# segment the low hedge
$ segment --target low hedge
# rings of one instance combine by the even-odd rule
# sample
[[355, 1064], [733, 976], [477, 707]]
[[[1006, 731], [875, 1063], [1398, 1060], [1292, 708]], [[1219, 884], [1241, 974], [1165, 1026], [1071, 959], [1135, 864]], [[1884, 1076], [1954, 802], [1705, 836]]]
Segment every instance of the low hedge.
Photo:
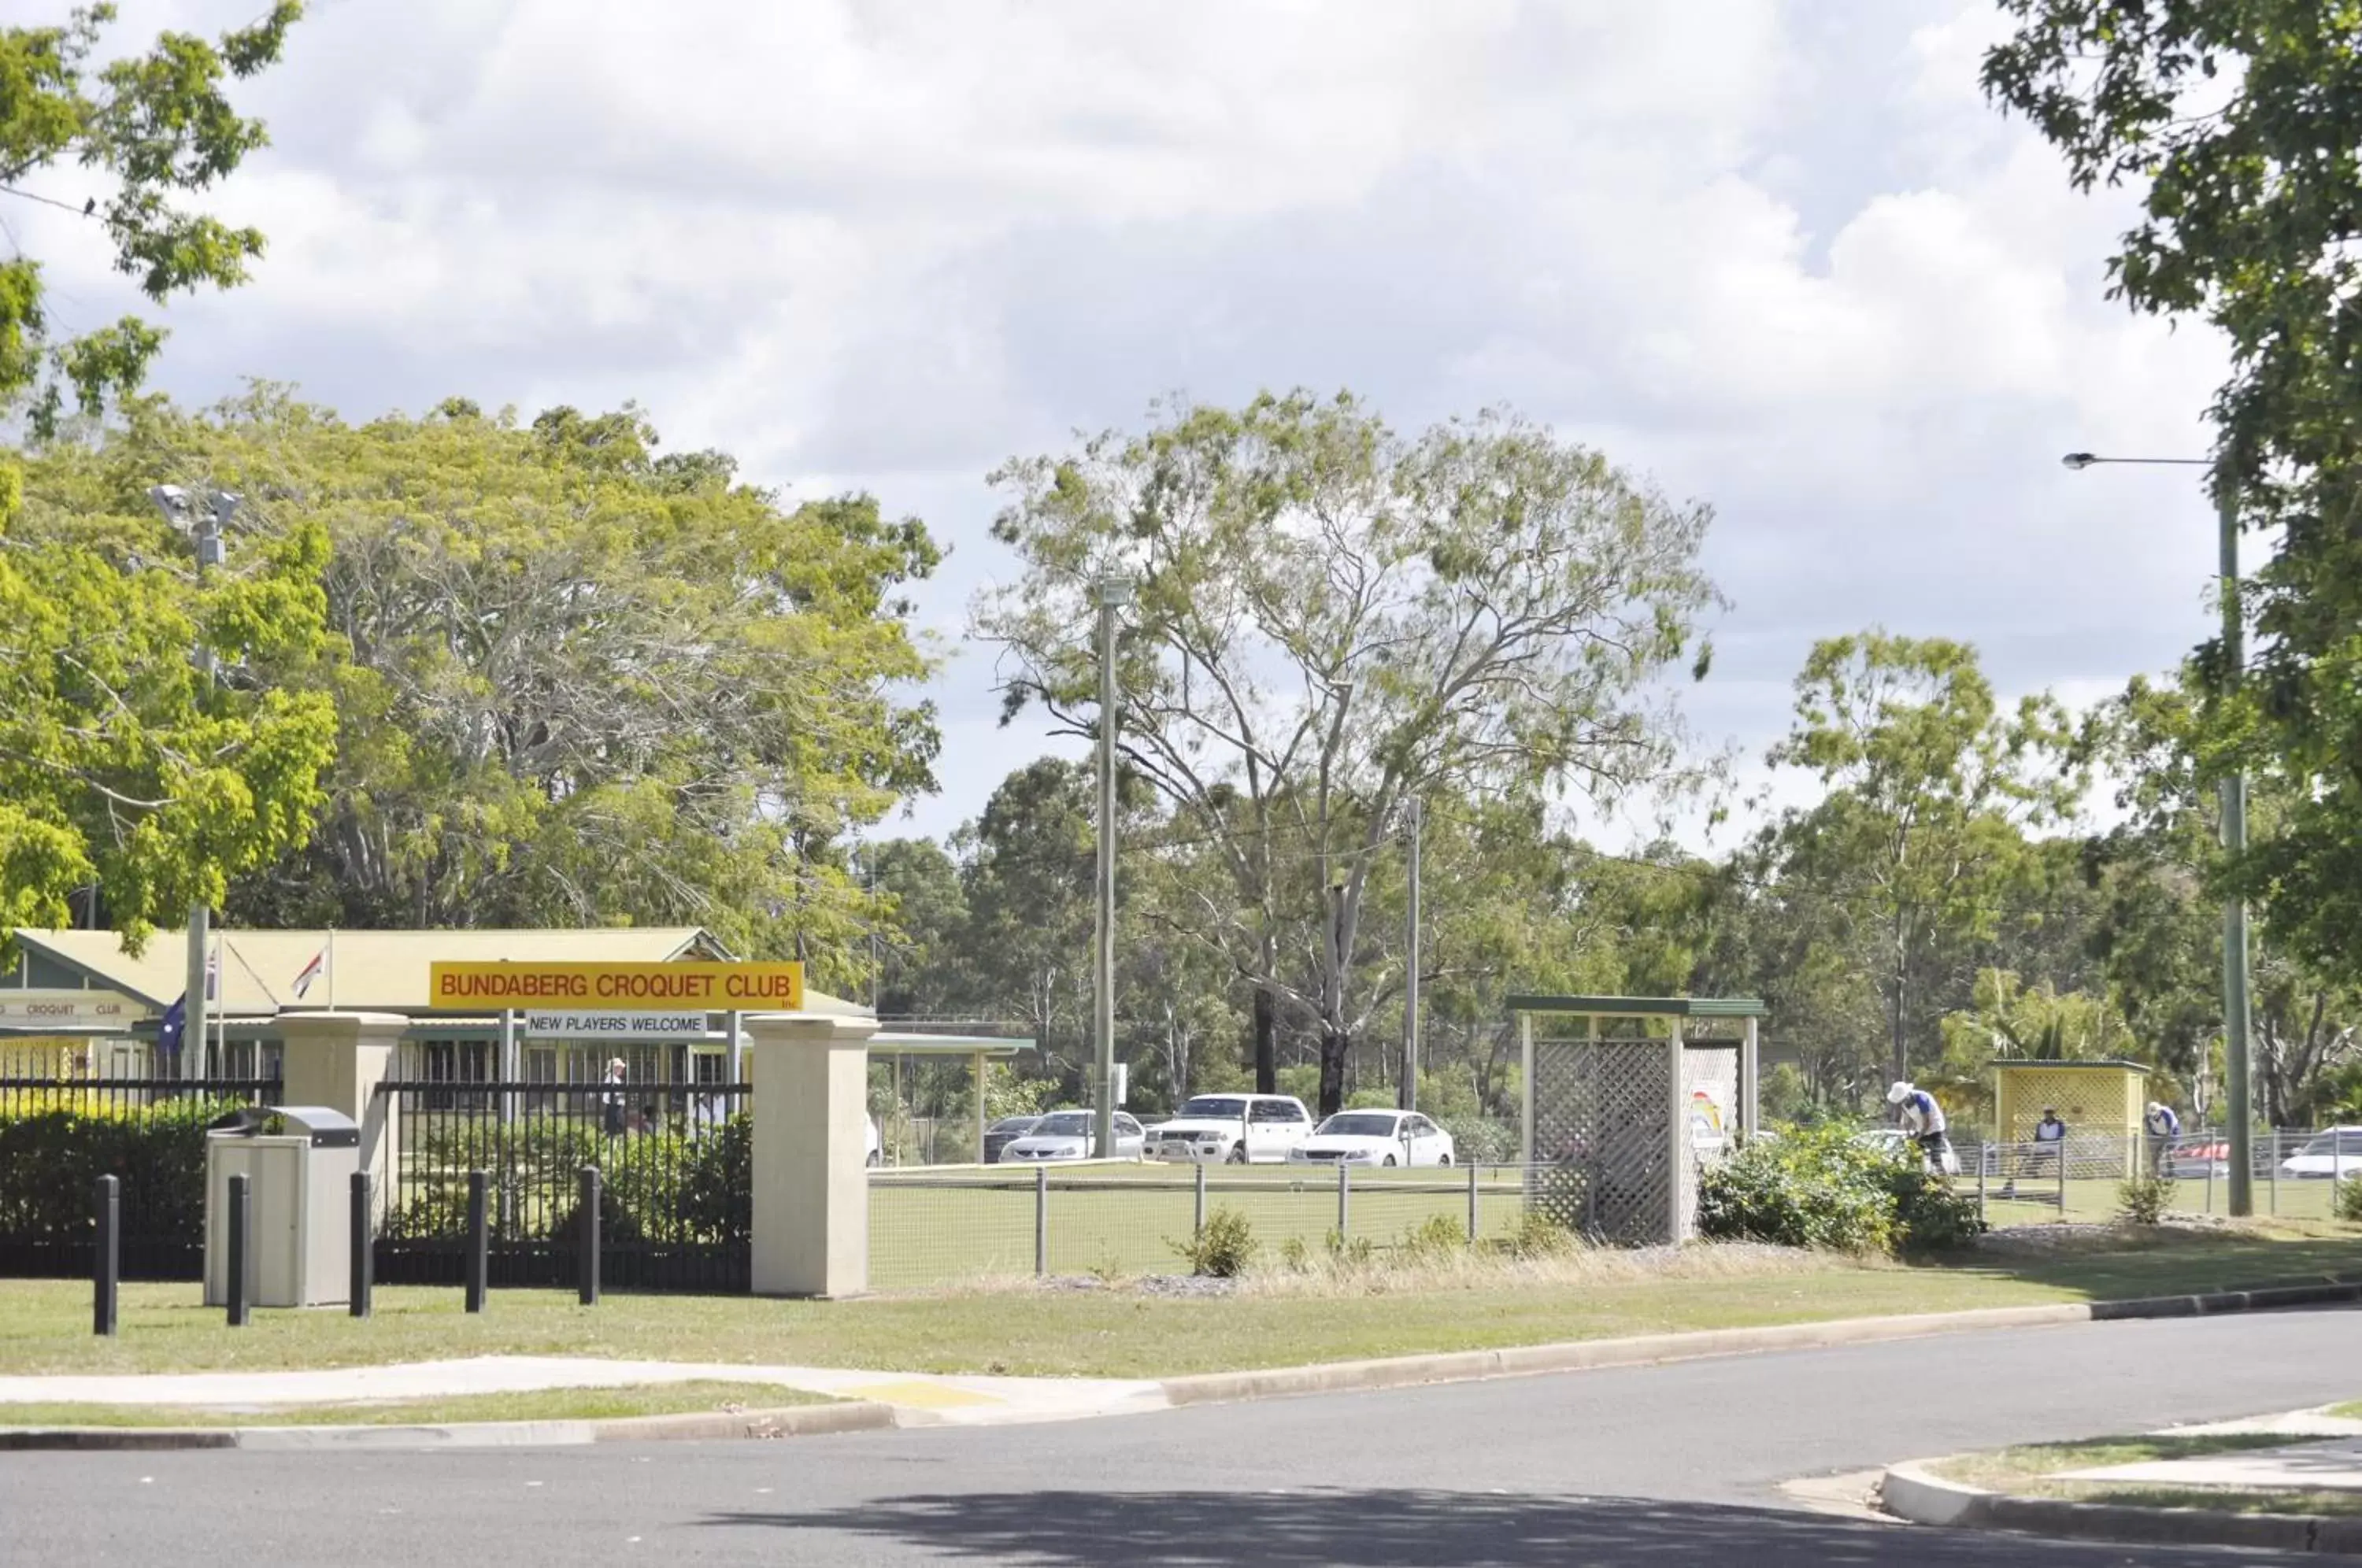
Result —
[[207, 1098], [170, 1100], [137, 1108], [136, 1115], [113, 1107], [98, 1111], [60, 1109], [0, 1118], [0, 1235], [21, 1241], [77, 1242], [90, 1235], [95, 1178], [111, 1174], [119, 1179], [126, 1235], [203, 1245], [205, 1124], [238, 1108], [237, 1102]]
[[1777, 1137], [1757, 1140], [1704, 1173], [1699, 1189], [1699, 1231], [1706, 1237], [1861, 1253], [1938, 1250], [1961, 1244], [1983, 1230], [1973, 1198], [1955, 1190], [1945, 1178], [1930, 1174], [1915, 1147], [1898, 1151], [1859, 1144], [1851, 1130], [1834, 1126], [1787, 1132]]

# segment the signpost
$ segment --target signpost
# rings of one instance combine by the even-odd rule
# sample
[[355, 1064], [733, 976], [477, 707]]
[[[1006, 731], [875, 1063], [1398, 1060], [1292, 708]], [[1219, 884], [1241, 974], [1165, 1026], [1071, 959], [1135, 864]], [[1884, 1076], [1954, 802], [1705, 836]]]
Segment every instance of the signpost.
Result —
[[[795, 1012], [804, 1008], [803, 966], [798, 963], [683, 961], [604, 964], [578, 962], [436, 962], [430, 967], [429, 1007], [440, 1010], [493, 1011], [513, 1009], [532, 1012], [602, 1016], [728, 1012]], [[701, 1017], [698, 1034], [706, 1032]]]
[[108, 990], [62, 989], [0, 989], [0, 1029], [37, 1029], [79, 1031], [128, 1030], [132, 1024], [151, 1016], [152, 1010], [127, 995]]
[[639, 1042], [697, 1042], [710, 1038], [709, 1015], [703, 1012], [606, 1011], [556, 1011], [528, 1010], [522, 1014], [524, 1037], [528, 1040], [579, 1040], [603, 1038]]

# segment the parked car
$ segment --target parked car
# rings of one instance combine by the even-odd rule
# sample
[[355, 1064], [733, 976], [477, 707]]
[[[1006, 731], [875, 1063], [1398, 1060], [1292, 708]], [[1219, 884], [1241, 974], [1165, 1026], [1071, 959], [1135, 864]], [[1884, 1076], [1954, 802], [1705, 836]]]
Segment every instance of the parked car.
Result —
[[1290, 1150], [1311, 1134], [1314, 1123], [1301, 1101], [1292, 1097], [1247, 1094], [1193, 1096], [1172, 1118], [1149, 1130], [1148, 1153], [1158, 1160], [1236, 1164], [1285, 1162]]
[[1858, 1146], [1890, 1154], [1900, 1154], [1909, 1145], [1910, 1140], [1904, 1132], [1898, 1129], [1886, 1128], [1870, 1130], [1858, 1134], [1851, 1141]]
[[2162, 1158], [2160, 1174], [2177, 1179], [2202, 1179], [2210, 1176], [2227, 1178], [2229, 1172], [2229, 1146], [2226, 1139], [2211, 1136], [2178, 1141]]
[[2362, 1175], [2362, 1127], [2341, 1126], [2318, 1133], [2279, 1166], [2281, 1176], [2300, 1179], [2330, 1179]]
[[1455, 1154], [1452, 1137], [1423, 1114], [1388, 1110], [1343, 1111], [1322, 1121], [1310, 1136], [1290, 1149], [1286, 1159], [1294, 1164], [1354, 1164], [1386, 1166], [1406, 1165], [1452, 1165]]
[[[1012, 1140], [1003, 1148], [1000, 1163], [1042, 1163], [1082, 1160], [1092, 1156], [1088, 1152], [1094, 1138], [1095, 1113], [1085, 1110], [1066, 1110], [1043, 1115], [1028, 1132]], [[1110, 1158], [1140, 1158], [1143, 1153], [1144, 1131], [1141, 1123], [1128, 1114], [1119, 1111], [1114, 1115], [1115, 1146]]]
[[990, 1124], [986, 1132], [983, 1142], [982, 1160], [988, 1164], [999, 1162], [1008, 1144], [1032, 1131], [1042, 1119], [1039, 1114], [1005, 1117]]

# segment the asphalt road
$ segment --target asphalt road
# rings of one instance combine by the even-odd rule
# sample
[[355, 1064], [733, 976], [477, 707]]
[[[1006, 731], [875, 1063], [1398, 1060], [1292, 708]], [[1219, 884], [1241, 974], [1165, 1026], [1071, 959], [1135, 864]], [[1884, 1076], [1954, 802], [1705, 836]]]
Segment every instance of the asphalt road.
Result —
[[1792, 1510], [1775, 1488], [1781, 1480], [1978, 1447], [2219, 1419], [2362, 1395], [2362, 1311], [2322, 1311], [2069, 1327], [1384, 1393], [1298, 1398], [1052, 1426], [891, 1432], [732, 1445], [676, 1444], [509, 1452], [0, 1455], [0, 1563], [457, 1568], [461, 1564], [888, 1564], [1000, 1562], [1046, 1565], [1308, 1563], [1525, 1565], [1746, 1563], [1750, 1568], [1896, 1563], [2059, 1568], [2256, 1562], [2258, 1555], [2076, 1546], [1850, 1522]]

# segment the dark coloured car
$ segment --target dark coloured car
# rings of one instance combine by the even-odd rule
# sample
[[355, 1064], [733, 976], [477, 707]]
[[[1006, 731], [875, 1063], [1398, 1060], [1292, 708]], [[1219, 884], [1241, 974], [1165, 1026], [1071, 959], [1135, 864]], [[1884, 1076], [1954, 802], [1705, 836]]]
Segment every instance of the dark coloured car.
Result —
[[1041, 1119], [1037, 1116], [1005, 1117], [994, 1122], [988, 1128], [983, 1143], [983, 1163], [999, 1163], [1002, 1152], [1008, 1143], [1030, 1132]]

